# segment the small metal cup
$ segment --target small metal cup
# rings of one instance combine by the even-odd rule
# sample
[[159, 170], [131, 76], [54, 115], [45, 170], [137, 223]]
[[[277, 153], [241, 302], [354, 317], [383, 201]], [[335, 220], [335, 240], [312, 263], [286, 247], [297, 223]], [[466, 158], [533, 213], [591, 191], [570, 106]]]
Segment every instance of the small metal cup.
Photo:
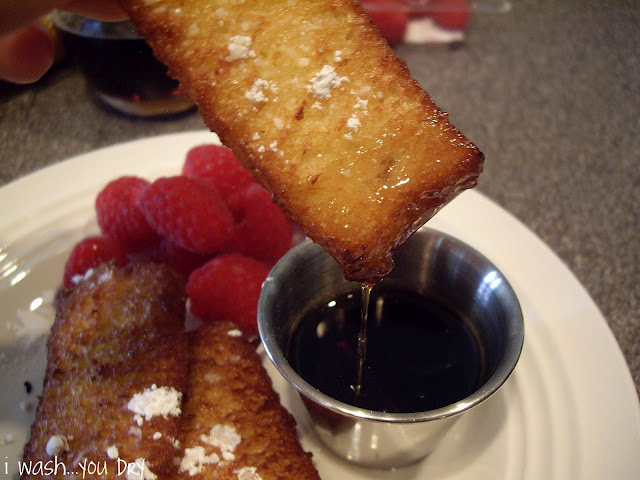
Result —
[[287, 359], [290, 337], [300, 314], [311, 305], [359, 287], [357, 283], [347, 282], [335, 261], [318, 245], [308, 240], [291, 250], [272, 270], [263, 286], [258, 308], [258, 324], [261, 338], [266, 352], [278, 370], [300, 393], [311, 423], [322, 442], [337, 455], [359, 465], [383, 468], [399, 467], [418, 461], [430, 453], [454, 423], [466, 412], [496, 392], [512, 372], [519, 358], [524, 338], [523, 316], [517, 297], [506, 279], [490, 261], [466, 244], [446, 234], [424, 227], [416, 232], [394, 255], [395, 266], [391, 273], [382, 281], [436, 299], [464, 319], [476, 337], [482, 354], [486, 381], [471, 394], [448, 406], [428, 411], [409, 413], [389, 413], [373, 411], [353, 406], [330, 397], [308, 383], [292, 367]]

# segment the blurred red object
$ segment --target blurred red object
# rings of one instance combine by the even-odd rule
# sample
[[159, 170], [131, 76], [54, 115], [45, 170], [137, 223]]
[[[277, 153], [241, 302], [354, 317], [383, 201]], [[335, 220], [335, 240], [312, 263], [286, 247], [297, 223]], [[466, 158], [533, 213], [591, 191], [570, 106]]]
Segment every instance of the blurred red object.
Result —
[[371, 18], [377, 26], [382, 36], [392, 45], [394, 45], [402, 42], [408, 25], [408, 9], [407, 11], [405, 0], [363, 0], [362, 3]]
[[469, 0], [428, 0], [427, 4], [428, 14], [432, 17], [436, 24], [444, 28], [455, 30], [461, 30], [467, 27], [470, 15], [470, 4]]
[[[471, 6], [469, 0], [362, 0], [362, 4], [371, 18], [376, 24], [381, 34], [392, 46], [404, 41], [411, 22], [430, 19], [435, 29], [442, 29], [450, 31], [462, 32], [468, 26]], [[441, 38], [447, 38], [446, 34]]]

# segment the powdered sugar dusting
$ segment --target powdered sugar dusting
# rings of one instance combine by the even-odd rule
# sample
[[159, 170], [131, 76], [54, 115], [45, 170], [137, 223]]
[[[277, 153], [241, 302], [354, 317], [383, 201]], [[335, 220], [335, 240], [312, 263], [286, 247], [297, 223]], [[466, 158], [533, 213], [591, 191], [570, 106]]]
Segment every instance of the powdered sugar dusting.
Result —
[[135, 461], [136, 468], [127, 468], [126, 476], [126, 480], [157, 480], [157, 475], [152, 472], [148, 467], [144, 458], [137, 458]]
[[107, 448], [107, 454], [108, 458], [112, 459], [118, 459], [119, 457], [119, 451], [117, 447], [118, 446], [113, 445]]
[[353, 114], [347, 121], [347, 126], [349, 129], [356, 130], [356, 131], [360, 128], [361, 124], [360, 120], [359, 120], [355, 114]]
[[179, 468], [180, 472], [188, 472], [191, 477], [202, 472], [205, 466], [209, 464], [217, 464], [220, 460], [219, 456], [215, 453], [207, 454], [203, 446], [196, 446], [192, 448], [186, 448]]
[[365, 100], [358, 97], [355, 105], [354, 106], [355, 109], [360, 109], [363, 111], [364, 115], [368, 115], [368, 100]]
[[[180, 472], [188, 472], [191, 477], [201, 473], [207, 465], [217, 466], [229, 461], [232, 461], [236, 459], [234, 452], [242, 440], [240, 435], [233, 426], [217, 424], [213, 426], [207, 434], [202, 434], [200, 437], [202, 444], [184, 449], [184, 455], [179, 462], [179, 468]], [[239, 479], [248, 480], [261, 480], [254, 467], [244, 467], [235, 471]], [[213, 447], [219, 450], [219, 452], [211, 452], [209, 447]]]
[[51, 456], [59, 456], [65, 451], [69, 449], [67, 438], [63, 435], [52, 435], [48, 441], [45, 448], [48, 455]]
[[147, 421], [156, 416], [161, 416], [165, 417], [172, 416], [178, 416], [181, 412], [181, 407], [182, 393], [172, 387], [158, 387], [154, 383], [149, 389], [145, 389], [143, 392], [134, 394], [126, 407], [135, 414], [134, 418], [140, 427], [143, 423], [143, 419]]
[[277, 90], [273, 83], [263, 79], [259, 78], [254, 81], [254, 82], [251, 88], [246, 92], [244, 96], [252, 102], [257, 103], [267, 102], [270, 99], [264, 94], [268, 90], [275, 92]]
[[308, 91], [312, 92], [316, 98], [323, 100], [331, 97], [331, 90], [340, 86], [343, 82], [347, 82], [349, 81], [348, 77], [343, 76], [343, 77], [338, 76], [335, 68], [329, 65], [324, 65], [320, 71], [312, 79], [310, 83], [307, 87]]
[[74, 275], [71, 279], [72, 283], [75, 285], [87, 280], [92, 279], [99, 285], [111, 279], [113, 274], [113, 270], [107, 270], [103, 272], [95, 279], [93, 279], [94, 273], [94, 268], [89, 268], [84, 274], [80, 274]]
[[262, 477], [257, 473], [257, 469], [254, 467], [244, 467], [233, 472], [236, 473], [238, 480], [262, 480]]
[[241, 59], [245, 59], [249, 57], [255, 57], [255, 51], [251, 49], [252, 43], [252, 38], [249, 36], [237, 35], [230, 38], [230, 42], [228, 46], [229, 55], [224, 58], [225, 61], [230, 62]]
[[223, 452], [233, 452], [240, 443], [241, 441], [241, 437], [237, 432], [234, 427], [227, 425], [214, 425], [210, 430], [209, 434], [205, 435], [206, 434], [201, 435], [201, 440], [205, 443], [218, 448]]

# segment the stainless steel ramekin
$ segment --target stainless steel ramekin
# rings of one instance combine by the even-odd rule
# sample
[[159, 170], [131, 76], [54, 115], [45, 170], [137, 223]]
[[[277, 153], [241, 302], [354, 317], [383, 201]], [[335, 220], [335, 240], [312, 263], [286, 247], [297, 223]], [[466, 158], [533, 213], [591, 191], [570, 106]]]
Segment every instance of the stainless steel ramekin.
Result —
[[486, 381], [471, 394], [450, 405], [433, 410], [409, 413], [386, 413], [359, 408], [332, 398], [312, 386], [295, 371], [286, 359], [291, 332], [301, 312], [310, 305], [358, 287], [354, 282], [347, 282], [335, 261], [319, 246], [308, 240], [291, 250], [273, 269], [264, 284], [258, 308], [258, 325], [264, 348], [277, 369], [300, 394], [305, 404], [309, 419], [322, 442], [336, 454], [359, 465], [382, 468], [398, 467], [415, 462], [428, 455], [459, 417], [495, 393], [510, 375], [517, 363], [524, 342], [524, 326], [521, 308], [515, 293], [505, 277], [488, 259], [466, 244], [445, 234], [423, 226], [394, 255], [395, 267], [384, 282], [438, 299], [467, 322], [479, 343], [486, 371]]

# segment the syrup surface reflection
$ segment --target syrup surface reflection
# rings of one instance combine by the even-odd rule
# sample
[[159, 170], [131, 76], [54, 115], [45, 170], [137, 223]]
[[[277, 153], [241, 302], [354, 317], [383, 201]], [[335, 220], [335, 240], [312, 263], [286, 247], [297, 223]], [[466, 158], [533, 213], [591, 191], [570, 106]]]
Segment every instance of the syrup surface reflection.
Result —
[[368, 318], [366, 359], [362, 375], [361, 390], [352, 388], [358, 384], [358, 341], [360, 328], [362, 296], [359, 290], [326, 300], [302, 314], [292, 335], [288, 357], [292, 366], [304, 379], [327, 395], [349, 404], [376, 411], [398, 413], [427, 411], [449, 405], [469, 395], [485, 380], [483, 364], [477, 341], [468, 325], [451, 311], [423, 296], [410, 291], [381, 286], [372, 290]]

